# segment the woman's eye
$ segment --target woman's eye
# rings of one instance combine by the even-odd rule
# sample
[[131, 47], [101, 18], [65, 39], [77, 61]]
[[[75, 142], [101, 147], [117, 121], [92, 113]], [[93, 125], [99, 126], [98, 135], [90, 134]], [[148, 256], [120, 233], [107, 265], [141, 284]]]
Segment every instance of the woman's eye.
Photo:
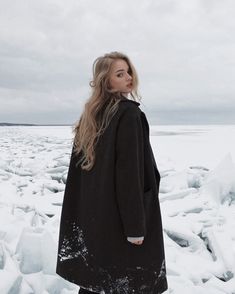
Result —
[[119, 74], [116, 76], [120, 77], [124, 74], [121, 74], [123, 73]]

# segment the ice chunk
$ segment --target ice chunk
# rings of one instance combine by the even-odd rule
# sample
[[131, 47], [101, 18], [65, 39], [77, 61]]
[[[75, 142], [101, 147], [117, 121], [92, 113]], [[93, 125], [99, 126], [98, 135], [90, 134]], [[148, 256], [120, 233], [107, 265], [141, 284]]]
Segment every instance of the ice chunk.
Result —
[[192, 250], [195, 251], [201, 248], [201, 247], [205, 247], [204, 242], [195, 234], [191, 232], [190, 228], [190, 224], [185, 223], [185, 221], [178, 219], [171, 220], [170, 217], [164, 227], [164, 231], [168, 234], [168, 236], [181, 246], [185, 247], [186, 246], [191, 246]]
[[12, 294], [19, 293], [19, 289], [22, 281], [22, 277], [20, 274], [20, 273], [4, 270], [0, 270], [0, 293], [5, 294]]
[[197, 189], [193, 188], [185, 188], [187, 189], [178, 190], [174, 190], [174, 192], [165, 193], [167, 192], [163, 193], [165, 194], [159, 193], [159, 198], [162, 203], [165, 200], [172, 200], [176, 199], [183, 198], [191, 194], [192, 193], [196, 193], [197, 191]]
[[212, 255], [214, 259], [221, 263], [224, 269], [223, 270], [223, 277], [226, 281], [230, 279], [234, 276], [235, 270], [235, 257], [233, 251], [230, 249], [234, 247], [233, 246], [231, 239], [227, 232], [219, 230], [219, 227], [214, 226], [209, 228], [205, 228], [202, 233], [202, 237], [206, 237], [208, 244], [209, 247], [212, 252]]
[[49, 190], [55, 193], [59, 192], [60, 191], [64, 191], [65, 186], [63, 185], [65, 184], [61, 184], [57, 182], [52, 183], [52, 182], [50, 183], [44, 183], [44, 186]]
[[204, 210], [207, 206], [207, 200], [205, 199], [194, 199], [191, 197], [187, 197], [189, 198], [182, 199], [178, 199], [170, 201], [169, 200], [165, 201], [161, 204], [164, 211], [164, 214], [166, 214], [169, 216], [175, 216], [180, 213], [185, 213], [196, 212], [198, 213]]
[[232, 163], [232, 158], [230, 153], [228, 153], [225, 157], [218, 165], [215, 169], [209, 172], [201, 188], [201, 193], [204, 194], [208, 195], [218, 204], [220, 204], [224, 202], [227, 197], [231, 198], [235, 193], [235, 166], [233, 162]]
[[206, 289], [210, 287], [210, 289], [213, 289], [214, 293], [218, 293], [215, 291], [221, 291], [222, 293], [231, 294], [235, 293], [235, 279], [234, 277], [228, 281], [225, 282], [218, 278], [214, 276], [205, 284]]
[[20, 269], [23, 274], [32, 273], [42, 271], [50, 274], [55, 273], [56, 257], [56, 245], [50, 233], [46, 230], [42, 228], [35, 228], [29, 227], [24, 229], [17, 244], [16, 253], [18, 256]]
[[20, 286], [18, 290], [19, 291], [11, 294], [34, 294], [33, 288], [27, 283], [25, 279], [22, 279], [21, 285]]

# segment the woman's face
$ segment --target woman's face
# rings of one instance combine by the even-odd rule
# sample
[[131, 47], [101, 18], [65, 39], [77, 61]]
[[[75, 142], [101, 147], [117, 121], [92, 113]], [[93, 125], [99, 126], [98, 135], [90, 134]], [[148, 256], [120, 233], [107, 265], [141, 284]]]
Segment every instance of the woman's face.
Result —
[[112, 90], [118, 91], [124, 94], [124, 95], [130, 93], [132, 90], [132, 76], [128, 73], [130, 73], [130, 70], [128, 65], [126, 61], [122, 59], [117, 59], [116, 61], [115, 59], [111, 66], [111, 70], [109, 79], [109, 83], [110, 85]]

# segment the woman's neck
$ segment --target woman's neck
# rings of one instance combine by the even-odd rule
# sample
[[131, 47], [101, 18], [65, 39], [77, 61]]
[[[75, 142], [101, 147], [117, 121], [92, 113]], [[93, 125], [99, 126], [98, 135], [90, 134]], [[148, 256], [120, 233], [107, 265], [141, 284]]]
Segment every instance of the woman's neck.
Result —
[[128, 98], [129, 93], [122, 93], [122, 97], [123, 96], [127, 98]]

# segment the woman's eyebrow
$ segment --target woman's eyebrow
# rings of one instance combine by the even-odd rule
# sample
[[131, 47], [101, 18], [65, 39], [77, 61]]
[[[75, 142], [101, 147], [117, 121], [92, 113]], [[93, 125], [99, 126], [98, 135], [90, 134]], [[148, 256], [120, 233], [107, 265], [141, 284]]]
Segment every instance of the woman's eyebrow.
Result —
[[120, 69], [115, 72], [116, 73], [122, 71], [126, 71], [124, 69]]

